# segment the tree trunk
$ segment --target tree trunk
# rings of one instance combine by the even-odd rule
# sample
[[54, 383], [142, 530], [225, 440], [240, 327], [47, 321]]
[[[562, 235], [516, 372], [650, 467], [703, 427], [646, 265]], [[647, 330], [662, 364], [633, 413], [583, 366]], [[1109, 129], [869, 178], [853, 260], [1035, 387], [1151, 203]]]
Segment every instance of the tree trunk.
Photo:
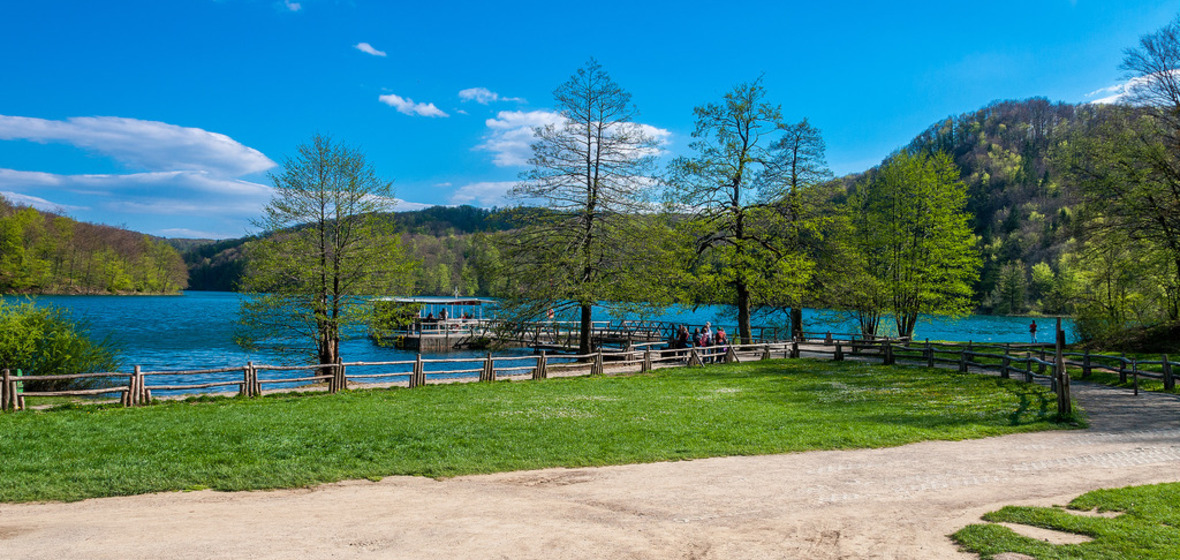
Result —
[[791, 332], [793, 340], [802, 340], [803, 336], [802, 310], [803, 309], [797, 306], [792, 308], [790, 312]]
[[588, 304], [580, 304], [581, 314], [580, 323], [579, 354], [589, 354], [592, 350], [591, 346], [592, 324], [592, 306]]
[[744, 281], [739, 280], [736, 285], [737, 297], [739, 340], [734, 343], [740, 344], [748, 344], [752, 342], [750, 319], [750, 294], [749, 289]]

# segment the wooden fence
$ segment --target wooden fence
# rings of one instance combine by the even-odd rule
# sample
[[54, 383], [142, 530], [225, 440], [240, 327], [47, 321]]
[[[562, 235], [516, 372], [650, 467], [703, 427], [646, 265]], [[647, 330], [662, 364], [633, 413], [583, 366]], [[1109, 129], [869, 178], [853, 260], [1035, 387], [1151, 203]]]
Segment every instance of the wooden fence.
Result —
[[[314, 390], [336, 392], [347, 387], [405, 386], [412, 388], [433, 384], [471, 381], [492, 382], [502, 379], [535, 379], [615, 373], [647, 372], [658, 368], [735, 362], [774, 358], [826, 357], [838, 361], [852, 358], [892, 365], [899, 359], [918, 365], [956, 367], [959, 371], [994, 370], [1003, 378], [1015, 377], [1028, 382], [1046, 378], [1054, 392], [1068, 394], [1069, 367], [1079, 370], [1084, 380], [1096, 370], [1116, 372], [1123, 383], [1132, 378], [1137, 395], [1139, 377], [1160, 379], [1168, 390], [1175, 388], [1174, 369], [1179, 363], [1169, 361], [1166, 355], [1156, 362], [1090, 353], [1065, 353], [1061, 373], [1044, 346], [913, 342], [904, 340], [872, 339], [845, 333], [807, 333], [814, 336], [803, 340], [771, 341], [740, 345], [657, 349], [661, 343], [636, 344], [622, 351], [602, 351], [580, 355], [562, 355], [551, 359], [545, 352], [529, 356], [486, 356], [479, 358], [425, 359], [420, 354], [413, 360], [286, 366], [248, 364], [238, 367], [194, 370], [145, 371], [136, 365], [132, 372], [107, 372], [46, 376], [17, 376], [5, 368], [0, 381], [0, 410], [24, 409], [26, 397], [76, 396], [89, 397], [107, 395], [117, 397], [122, 405], [132, 407], [151, 402], [153, 391], [191, 391], [233, 386], [242, 397], [259, 397], [267, 385], [281, 385], [270, 392]], [[100, 388], [33, 392], [20, 389], [22, 382], [92, 379]], [[152, 379], [170, 375], [172, 382], [152, 384]], [[444, 365], [441, 369], [427, 369], [427, 364]], [[223, 378], [232, 372], [234, 379]], [[209, 379], [220, 374], [223, 379]], [[270, 372], [260, 378], [259, 372]]]

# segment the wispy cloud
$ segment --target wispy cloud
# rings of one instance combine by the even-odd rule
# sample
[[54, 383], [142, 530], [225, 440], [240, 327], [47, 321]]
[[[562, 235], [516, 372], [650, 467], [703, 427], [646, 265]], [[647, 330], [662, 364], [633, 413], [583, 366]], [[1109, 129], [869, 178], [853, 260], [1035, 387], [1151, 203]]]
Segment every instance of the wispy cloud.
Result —
[[0, 195], [14, 204], [28, 206], [47, 212], [63, 213], [71, 211], [82, 210], [87, 208], [55, 203], [40, 197], [9, 191], [0, 191]]
[[498, 101], [525, 102], [524, 98], [514, 97], [502, 97], [495, 92], [483, 87], [475, 87], [461, 90], [458, 95], [463, 102], [472, 101], [480, 104], [485, 105]]
[[366, 42], [362, 42], [355, 45], [353, 47], [362, 52], [375, 56], [382, 57], [386, 57], [387, 53], [383, 51], [377, 49], [368, 43]]
[[283, 0], [282, 5], [286, 10], [293, 12], [299, 12], [302, 8], [302, 4], [299, 2], [294, 2], [290, 0]]
[[[531, 145], [536, 142], [535, 129], [549, 125], [562, 126], [565, 120], [560, 114], [550, 111], [538, 110], [525, 112], [517, 111], [500, 111], [496, 117], [485, 121], [488, 131], [483, 140], [475, 149], [492, 152], [495, 165], [503, 167], [524, 166], [532, 156]], [[664, 146], [671, 138], [671, 131], [645, 124], [627, 123], [626, 125], [647, 137], [655, 140], [658, 146]], [[660, 155], [663, 149], [658, 147], [638, 155]]]
[[449, 115], [439, 109], [432, 103], [415, 103], [412, 99], [403, 97], [393, 94], [389, 94], [379, 96], [379, 101], [397, 109], [401, 113], [413, 116], [440, 117], [448, 117]]
[[196, 128], [184, 127], [161, 122], [115, 117], [75, 117], [64, 120], [56, 120], [0, 115], [0, 140], [25, 140], [43, 143], [65, 143], [110, 157], [130, 167], [149, 171], [172, 170], [199, 170], [224, 176], [239, 176], [265, 171], [275, 166], [274, 162], [257, 150], [245, 146], [224, 135]]
[[531, 146], [536, 140], [533, 129], [550, 124], [558, 124], [563, 120], [559, 114], [549, 111], [538, 110], [525, 112], [519, 111], [500, 111], [495, 118], [484, 121], [489, 131], [484, 140], [476, 149], [492, 152], [495, 165], [505, 167], [527, 165], [528, 160], [532, 155]]
[[508, 192], [518, 183], [512, 182], [476, 182], [464, 186], [458, 189], [451, 196], [448, 202], [458, 205], [466, 204], [484, 207], [503, 207], [513, 205], [513, 201], [508, 196]]

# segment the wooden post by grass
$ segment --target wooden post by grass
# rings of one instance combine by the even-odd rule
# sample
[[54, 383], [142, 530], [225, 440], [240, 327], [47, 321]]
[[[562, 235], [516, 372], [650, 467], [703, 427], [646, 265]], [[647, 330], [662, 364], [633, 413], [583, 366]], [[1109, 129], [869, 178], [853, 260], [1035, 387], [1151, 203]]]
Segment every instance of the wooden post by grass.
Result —
[[842, 345], [840, 342], [837, 342], [835, 351], [833, 359], [835, 361], [844, 361], [844, 353]]
[[1009, 354], [1005, 353], [1002, 358], [1001, 374], [1001, 378], [1007, 379], [1010, 378], [1009, 369], [1010, 363], [1010, 359]]
[[739, 359], [737, 356], [733, 346], [727, 346], [725, 354], [723, 358], [724, 363], [739, 363]]
[[894, 358], [892, 345], [890, 341], [885, 341], [883, 349], [883, 365], [893, 365], [895, 362]]
[[1120, 354], [1119, 367], [1119, 379], [1121, 384], [1127, 383], [1126, 356], [1125, 352]]
[[650, 347], [645, 347], [643, 358], [641, 364], [641, 368], [640, 372], [643, 373], [650, 372], [653, 366]]
[[771, 350], [769, 344], [764, 344], [762, 350], [760, 360], [769, 360], [771, 357]]
[[1085, 379], [1089, 378], [1091, 374], [1091, 360], [1089, 348], [1084, 351], [1083, 362], [1083, 367], [1082, 378]]
[[690, 367], [697, 366], [702, 366], [703, 364], [697, 352], [696, 346], [690, 349], [688, 364], [686, 364]]
[[800, 358], [799, 348], [799, 344], [797, 340], [792, 340], [790, 350], [790, 358]]
[[1026, 358], [1025, 381], [1027, 383], [1033, 383], [1032, 365], [1032, 352], [1026, 352]]
[[259, 378], [258, 369], [253, 364], [251, 360], [248, 364], [250, 371], [250, 376], [252, 384], [252, 396], [262, 396], [262, 391], [261, 384]]
[[967, 364], [967, 350], [962, 350], [960, 354], [959, 373], [967, 373], [968, 369]]
[[423, 384], [421, 379], [423, 370], [423, 365], [421, 353], [417, 353], [411, 374], [409, 378], [409, 388], [415, 388]]
[[14, 399], [12, 393], [10, 384], [11, 380], [10, 370], [6, 368], [1, 371], [2, 379], [0, 381], [0, 410], [6, 411], [11, 409]]
[[925, 350], [924, 354], [926, 358], [927, 363], [927, 367], [932, 368], [934, 367], [934, 350], [930, 342], [928, 337], [925, 344]]
[[[537, 365], [533, 372], [532, 378], [535, 380], [547, 379], [547, 355], [543, 349], [537, 359]], [[645, 362], [647, 358], [645, 353]]]
[[1168, 355], [1162, 355], [1163, 381], [1165, 390], [1172, 391], [1175, 387], [1175, 382], [1172, 369], [1171, 364], [1168, 360]]
[[480, 382], [493, 382], [496, 380], [495, 376], [494, 363], [490, 352], [487, 352], [485, 362], [480, 377]]
[[1040, 358], [1041, 362], [1038, 365], [1038, 373], [1044, 374], [1046, 369], [1046, 356], [1045, 349], [1042, 347], [1040, 350]]
[[1137, 364], [1137, 360], [1133, 359], [1131, 361], [1132, 366], [1133, 380], [1134, 387], [1133, 388], [1133, 394], [1138, 397], [1139, 391], [1139, 373]]
[[243, 380], [240, 386], [239, 396], [246, 397], [251, 396], [252, 386], [250, 378], [250, 368], [248, 362], [247, 366], [243, 367]]
[[828, 346], [832, 345], [833, 341], [832, 335], [830, 331], [828, 331], [825, 335], [825, 340], [824, 344]]
[[600, 345], [596, 354], [592, 374], [599, 375], [604, 375], [605, 371], [604, 365], [603, 352]]

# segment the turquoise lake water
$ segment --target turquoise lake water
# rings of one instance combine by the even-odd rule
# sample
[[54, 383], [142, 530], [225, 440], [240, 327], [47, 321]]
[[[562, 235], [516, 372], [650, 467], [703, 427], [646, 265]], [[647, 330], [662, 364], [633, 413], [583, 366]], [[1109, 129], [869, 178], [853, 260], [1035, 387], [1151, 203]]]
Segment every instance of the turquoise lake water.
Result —
[[[243, 366], [248, 360], [258, 364], [292, 363], [291, 358], [262, 352], [246, 352], [233, 343], [234, 324], [241, 296], [235, 293], [213, 292], [187, 292], [179, 296], [40, 296], [32, 300], [38, 305], [52, 305], [66, 309], [73, 317], [89, 323], [92, 335], [101, 336], [110, 335], [121, 350], [125, 369], [138, 364], [146, 370], [178, 370]], [[972, 316], [957, 320], [934, 317], [920, 322], [914, 335], [918, 339], [974, 341], [979, 342], [1027, 342], [1029, 318], [1020, 317]], [[721, 306], [703, 306], [696, 309], [672, 308], [646, 318], [692, 324], [734, 325], [737, 321], [728, 309]], [[392, 348], [380, 347], [363, 337], [342, 343], [341, 353], [346, 361], [392, 361], [414, 359], [412, 353]], [[807, 309], [804, 314], [805, 330], [810, 331], [852, 332], [852, 325], [831, 312]], [[1053, 318], [1038, 319], [1041, 341], [1051, 338]], [[756, 324], [782, 324], [784, 317], [773, 315], [754, 319]], [[448, 352], [447, 357], [483, 357], [482, 352]], [[6, 303], [19, 303], [29, 298], [5, 297]], [[611, 319], [605, 312], [597, 314], [595, 320]], [[1067, 333], [1072, 332], [1072, 324], [1067, 321]], [[518, 356], [529, 351], [516, 351]]]

